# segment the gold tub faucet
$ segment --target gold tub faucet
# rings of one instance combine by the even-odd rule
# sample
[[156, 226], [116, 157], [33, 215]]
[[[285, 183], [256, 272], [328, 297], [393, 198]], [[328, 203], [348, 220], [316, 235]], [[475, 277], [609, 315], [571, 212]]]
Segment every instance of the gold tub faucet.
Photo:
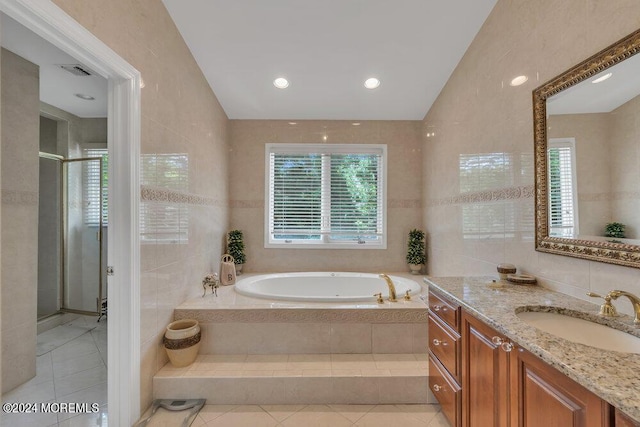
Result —
[[379, 277], [385, 280], [388, 286], [389, 290], [389, 296], [388, 300], [391, 302], [397, 302], [396, 294], [396, 290], [392, 280], [391, 279], [387, 274], [381, 273], [383, 274], [379, 274]]

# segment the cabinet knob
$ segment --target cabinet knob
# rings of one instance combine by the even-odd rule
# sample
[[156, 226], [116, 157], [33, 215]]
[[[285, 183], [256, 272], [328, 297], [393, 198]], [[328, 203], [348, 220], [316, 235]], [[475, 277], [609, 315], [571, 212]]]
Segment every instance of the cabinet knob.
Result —
[[434, 384], [433, 387], [432, 386], [434, 392], [439, 392], [442, 388], [442, 387], [436, 384]]
[[437, 312], [441, 310], [442, 308], [443, 307], [439, 305], [436, 305], [432, 306], [433, 311]]
[[491, 338], [492, 343], [498, 346], [500, 346], [503, 351], [507, 352], [511, 352], [514, 348], [514, 347], [513, 343], [509, 342], [498, 336], [495, 336]]
[[497, 336], [493, 336], [491, 339], [492, 343], [496, 345], [501, 345], [505, 342], [504, 341], [501, 337]]
[[502, 350], [508, 353], [509, 352], [510, 352], [513, 350], [514, 346], [511, 342], [503, 342], [501, 345]]
[[432, 342], [434, 345], [435, 346], [441, 346], [439, 345], [446, 346], [447, 344], [447, 342], [446, 341], [442, 341], [437, 339], [433, 339]]

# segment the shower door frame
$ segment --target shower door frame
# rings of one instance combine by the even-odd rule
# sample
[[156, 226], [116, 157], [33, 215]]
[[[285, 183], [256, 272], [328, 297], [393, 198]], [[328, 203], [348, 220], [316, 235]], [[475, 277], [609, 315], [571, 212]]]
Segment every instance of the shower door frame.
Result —
[[141, 366], [140, 325], [140, 248], [139, 225], [140, 189], [139, 166], [140, 156], [141, 88], [142, 80], [139, 72], [110, 48], [51, 1], [41, 0], [0, 0], [0, 11], [78, 60], [108, 80], [108, 112], [109, 194], [118, 194], [118, 203], [109, 204], [109, 216], [111, 224], [108, 231], [108, 259], [114, 273], [109, 275], [108, 297], [109, 302], [108, 355], [108, 394], [109, 420], [115, 425], [133, 425], [140, 416], [140, 370]]
[[[85, 158], [61, 159], [61, 168], [60, 193], [62, 196], [62, 201], [60, 205], [60, 216], [62, 220], [62, 231], [61, 271], [61, 298], [60, 311], [64, 312], [88, 315], [99, 315], [101, 310], [101, 301], [103, 297], [103, 270], [102, 265], [103, 255], [103, 214], [102, 201], [103, 187], [102, 183], [103, 163], [101, 157], [83, 157]], [[65, 171], [65, 164], [80, 162], [85, 161], [98, 161], [100, 174], [100, 202], [98, 232], [99, 252], [98, 275], [98, 298], [96, 302], [96, 311], [90, 311], [65, 307], [65, 298], [66, 280], [68, 279], [65, 274], [67, 257], [66, 256], [68, 245], [67, 239], [68, 237], [68, 214], [67, 210], [68, 194], [68, 171]]]

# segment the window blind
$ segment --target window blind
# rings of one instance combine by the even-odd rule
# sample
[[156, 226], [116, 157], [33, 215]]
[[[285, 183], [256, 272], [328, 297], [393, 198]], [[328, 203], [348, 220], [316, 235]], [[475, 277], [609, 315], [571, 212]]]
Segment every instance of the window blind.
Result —
[[[169, 244], [178, 243], [188, 243], [189, 237], [189, 222], [190, 214], [188, 205], [184, 203], [171, 203], [151, 201], [146, 201], [140, 205], [140, 233], [142, 242], [153, 242]], [[189, 158], [187, 153], [162, 153], [158, 154], [142, 154], [141, 159], [141, 185], [157, 187], [167, 191], [179, 194], [188, 194], [189, 186]]]
[[571, 140], [551, 140], [549, 143], [548, 153], [549, 209], [549, 219], [550, 235], [555, 236], [572, 236], [577, 234], [577, 217], [576, 206], [577, 191], [575, 181], [575, 157], [574, 142]]
[[108, 153], [107, 148], [87, 148], [83, 150], [85, 158], [98, 158], [97, 160], [83, 161], [83, 184], [85, 204], [84, 205], [84, 213], [85, 223], [91, 225], [99, 225], [102, 218], [102, 226], [108, 225]]
[[269, 144], [267, 148], [267, 166], [268, 197], [267, 216], [268, 243], [273, 244], [367, 244], [381, 245], [384, 241], [384, 149], [380, 146], [345, 145]]

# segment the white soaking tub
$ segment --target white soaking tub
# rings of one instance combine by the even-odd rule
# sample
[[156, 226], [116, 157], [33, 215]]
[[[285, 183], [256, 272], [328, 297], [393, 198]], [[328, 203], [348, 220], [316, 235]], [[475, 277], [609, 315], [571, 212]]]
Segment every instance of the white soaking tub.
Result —
[[[378, 274], [368, 273], [334, 272], [302, 272], [292, 273], [264, 274], [240, 279], [234, 286], [236, 292], [246, 296], [277, 300], [319, 302], [369, 302], [377, 300], [373, 295], [381, 292], [386, 301], [389, 294], [389, 289], [385, 280], [380, 278]], [[397, 297], [400, 301], [407, 291], [412, 295], [417, 295], [421, 289], [420, 285], [412, 280], [396, 276], [390, 276], [395, 286]]]

